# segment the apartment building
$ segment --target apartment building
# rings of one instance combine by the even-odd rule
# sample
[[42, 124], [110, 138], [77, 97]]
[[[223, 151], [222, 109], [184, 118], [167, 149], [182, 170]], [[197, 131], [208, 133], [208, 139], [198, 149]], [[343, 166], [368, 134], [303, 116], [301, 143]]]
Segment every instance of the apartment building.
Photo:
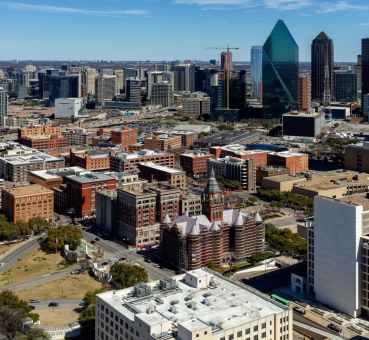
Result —
[[95, 340], [157, 340], [161, 339], [172, 340], [243, 340], [250, 339], [281, 340], [293, 339], [293, 322], [292, 311], [246, 285], [241, 285], [207, 269], [199, 269], [165, 280], [156, 281], [122, 290], [105, 292], [97, 295], [96, 305]]
[[114, 144], [119, 145], [121, 146], [123, 150], [128, 150], [128, 147], [137, 143], [137, 135], [138, 133], [136, 128], [135, 128], [124, 127], [119, 129], [113, 130], [111, 132], [111, 142]]
[[52, 191], [44, 187], [37, 184], [30, 185], [7, 189], [2, 189], [2, 210], [10, 222], [14, 223], [21, 222], [27, 222], [34, 218], [42, 218], [49, 222], [53, 222], [54, 212], [54, 197]]
[[109, 153], [105, 152], [97, 151], [94, 150], [90, 151], [83, 151], [73, 152], [71, 149], [70, 154], [70, 165], [84, 168], [89, 171], [106, 171], [110, 170], [110, 157]]

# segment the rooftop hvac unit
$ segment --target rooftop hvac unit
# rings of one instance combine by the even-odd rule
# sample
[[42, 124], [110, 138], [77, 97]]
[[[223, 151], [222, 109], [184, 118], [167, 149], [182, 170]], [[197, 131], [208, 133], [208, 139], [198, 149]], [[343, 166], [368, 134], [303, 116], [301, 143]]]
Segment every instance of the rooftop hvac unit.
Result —
[[138, 283], [134, 288], [134, 293], [136, 297], [143, 297], [151, 295], [151, 287], [148, 285], [144, 283]]
[[177, 283], [176, 280], [172, 279], [167, 279], [165, 280], [160, 280], [159, 283], [159, 288], [164, 291], [169, 290], [175, 289], [177, 287]]

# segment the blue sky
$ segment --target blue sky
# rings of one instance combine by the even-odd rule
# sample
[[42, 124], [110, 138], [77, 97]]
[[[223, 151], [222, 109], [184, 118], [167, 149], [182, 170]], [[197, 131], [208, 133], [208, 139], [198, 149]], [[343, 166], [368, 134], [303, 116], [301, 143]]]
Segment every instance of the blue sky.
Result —
[[360, 50], [360, 38], [369, 37], [369, 0], [18, 0], [0, 1], [0, 31], [1, 37], [0, 60], [13, 59], [42, 59], [75, 60], [79, 59], [132, 60], [160, 60], [189, 59], [206, 60], [217, 57], [217, 52], [206, 47], [221, 46], [229, 44], [241, 48], [234, 56], [235, 60], [249, 61], [250, 46], [263, 44], [276, 21], [281, 18], [285, 21], [300, 47], [300, 61], [310, 60], [310, 42], [322, 29], [335, 40], [336, 61], [354, 61]]

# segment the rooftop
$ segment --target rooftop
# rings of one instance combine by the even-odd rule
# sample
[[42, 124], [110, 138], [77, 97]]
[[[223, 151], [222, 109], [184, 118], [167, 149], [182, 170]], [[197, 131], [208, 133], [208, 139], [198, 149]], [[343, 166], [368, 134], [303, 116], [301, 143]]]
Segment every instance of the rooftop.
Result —
[[277, 156], [285, 158], [294, 157], [300, 157], [305, 156], [307, 157], [308, 155], [304, 153], [295, 152], [289, 151], [282, 151], [280, 152], [269, 152], [269, 155]]
[[140, 165], [141, 166], [147, 167], [160, 171], [172, 174], [184, 174], [184, 171], [183, 171], [179, 169], [172, 168], [156, 164], [157, 163], [149, 162], [141, 162]]
[[13, 188], [6, 190], [7, 191], [16, 197], [28, 196], [32, 195], [47, 194], [53, 194], [53, 191], [50, 190], [42, 186], [37, 184], [33, 184], [33, 185], [22, 186]]
[[99, 294], [97, 299], [103, 301], [118, 312], [133, 321], [137, 318], [150, 326], [155, 337], [155, 330], [162, 330], [161, 326], [171, 325], [170, 329], [174, 330], [179, 326], [193, 331], [210, 327], [213, 333], [222, 332], [242, 324], [249, 323], [287, 310], [284, 307], [258, 292], [247, 286], [236, 283], [209, 271], [205, 269], [197, 269], [174, 277], [169, 281], [152, 282], [144, 286], [142, 290], [132, 288], [116, 291], [111, 291]]
[[366, 194], [357, 194], [355, 195], [347, 196], [343, 198], [340, 199], [340, 201], [348, 204], [353, 205], [362, 206], [364, 211], [368, 211], [369, 209], [369, 199], [368, 199]]
[[315, 118], [321, 116], [321, 113], [319, 112], [305, 113], [307, 112], [291, 112], [283, 115], [283, 117], [287, 116], [290, 117], [307, 118], [305, 117], [310, 118], [308, 117]]
[[132, 160], [137, 158], [148, 157], [158, 155], [164, 155], [168, 153], [163, 152], [159, 152], [152, 150], [144, 149], [137, 152], [130, 153], [126, 152], [117, 153], [115, 156], [116, 157], [123, 160]]
[[102, 173], [97, 173], [87, 172], [86, 170], [86, 172], [74, 175], [66, 176], [69, 180], [77, 182], [81, 184], [91, 183], [96, 182], [100, 182], [104, 181], [115, 180], [115, 178]]
[[35, 176], [36, 176], [45, 180], [50, 180], [57, 179], [61, 177], [76, 174], [83, 172], [86, 172], [86, 169], [78, 167], [74, 166], [76, 167], [67, 167], [63, 168], [46, 170], [32, 171], [30, 173]]

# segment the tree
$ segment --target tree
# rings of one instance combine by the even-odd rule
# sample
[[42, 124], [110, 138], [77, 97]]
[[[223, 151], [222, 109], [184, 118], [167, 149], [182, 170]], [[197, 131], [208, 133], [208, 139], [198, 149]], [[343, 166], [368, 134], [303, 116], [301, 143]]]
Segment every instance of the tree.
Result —
[[103, 292], [105, 289], [98, 289], [98, 290], [87, 292], [83, 299], [84, 305], [83, 309], [79, 317], [79, 322], [81, 326], [81, 339], [95, 339], [95, 322], [96, 300], [96, 295]]
[[111, 268], [110, 272], [112, 276], [112, 280], [114, 285], [119, 289], [127, 288], [135, 285], [141, 282], [148, 282], [148, 274], [144, 268], [136, 265], [132, 265], [125, 263], [115, 263]]
[[80, 230], [76, 227], [67, 225], [68, 226], [62, 226], [55, 228], [53, 228], [48, 231], [48, 235], [43, 244], [44, 250], [52, 252], [59, 251], [63, 250], [65, 245], [68, 244], [71, 250], [75, 250], [80, 244], [82, 238], [82, 234]]
[[50, 338], [42, 330], [34, 328], [24, 328], [23, 326], [25, 319], [30, 318], [35, 322], [40, 317], [36, 314], [32, 313], [32, 308], [24, 301], [20, 299], [13, 293], [9, 291], [0, 292], [0, 334], [5, 335], [8, 339], [45, 340]]

